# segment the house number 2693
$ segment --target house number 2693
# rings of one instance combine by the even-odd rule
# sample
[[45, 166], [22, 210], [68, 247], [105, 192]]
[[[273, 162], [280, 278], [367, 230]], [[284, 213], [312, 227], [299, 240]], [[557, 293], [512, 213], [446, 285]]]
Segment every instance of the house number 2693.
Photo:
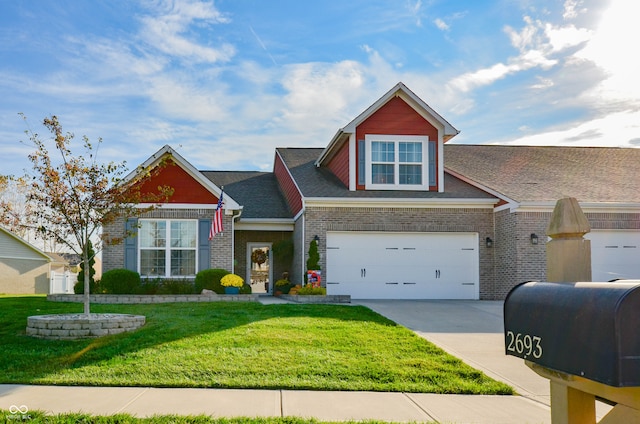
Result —
[[507, 351], [514, 352], [525, 357], [532, 356], [537, 359], [542, 357], [543, 351], [541, 344], [541, 338], [537, 336], [533, 336], [526, 334], [520, 334], [522, 333], [515, 334], [511, 331], [507, 331]]

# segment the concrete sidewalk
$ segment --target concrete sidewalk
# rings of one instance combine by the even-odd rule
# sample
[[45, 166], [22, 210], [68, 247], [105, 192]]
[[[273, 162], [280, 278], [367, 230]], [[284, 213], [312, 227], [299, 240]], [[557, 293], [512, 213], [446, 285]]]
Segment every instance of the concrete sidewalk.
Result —
[[476, 396], [366, 392], [324, 392], [302, 391], [192, 389], [45, 386], [0, 385], [0, 410], [41, 410], [53, 414], [69, 412], [82, 412], [94, 415], [112, 415], [118, 413], [126, 413], [139, 417], [150, 417], [156, 415], [198, 415], [203, 414], [215, 417], [279, 417], [294, 416], [328, 421], [373, 420], [404, 422], [470, 423], [489, 424], [550, 423], [549, 410], [543, 405], [520, 396]]

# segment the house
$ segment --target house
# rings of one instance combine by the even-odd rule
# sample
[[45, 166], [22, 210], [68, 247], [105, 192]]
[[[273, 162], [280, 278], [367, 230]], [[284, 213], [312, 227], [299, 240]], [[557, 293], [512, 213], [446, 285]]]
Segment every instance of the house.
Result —
[[[109, 247], [103, 254], [104, 270], [123, 267], [138, 271], [142, 276], [191, 277], [204, 268], [223, 268], [243, 276], [256, 293], [272, 293], [274, 281], [287, 271], [292, 282], [302, 283], [310, 241], [318, 240], [323, 283], [329, 294], [348, 294], [355, 298], [424, 299], [502, 299], [515, 284], [531, 280], [546, 280], [545, 231], [557, 199], [568, 196], [578, 198], [591, 224], [593, 281], [620, 278], [640, 278], [640, 174], [635, 169], [640, 162], [640, 149], [477, 145], [457, 145], [450, 142], [459, 131], [401, 82], [336, 133], [326, 146], [317, 148], [279, 148], [275, 150], [273, 172], [236, 172], [197, 170], [169, 146], [165, 146], [142, 165], [146, 167], [171, 159], [150, 184], [149, 188], [168, 183], [176, 192], [167, 203], [137, 220], [123, 218], [106, 231], [114, 232], [137, 227], [137, 236], [128, 237], [123, 245]], [[208, 240], [211, 218], [224, 186], [224, 232]], [[292, 255], [275, 255], [288, 245], [293, 247]]]
[[50, 278], [53, 272], [63, 273], [66, 263], [63, 259], [47, 254], [5, 228], [0, 227], [0, 293], [13, 294], [48, 294], [50, 290]]

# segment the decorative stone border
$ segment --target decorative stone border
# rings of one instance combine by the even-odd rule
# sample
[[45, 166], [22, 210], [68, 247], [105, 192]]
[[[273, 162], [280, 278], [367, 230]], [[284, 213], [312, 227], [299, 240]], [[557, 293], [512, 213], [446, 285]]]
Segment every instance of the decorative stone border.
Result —
[[286, 295], [284, 294], [279, 296], [281, 298], [290, 301], [298, 303], [309, 303], [322, 304], [345, 303], [351, 303], [351, 299], [350, 295]]
[[[226, 295], [200, 295], [196, 294], [186, 295], [119, 295], [95, 294], [90, 296], [90, 303], [101, 304], [141, 304], [164, 303], [191, 302], [222, 302], [227, 301], [258, 302], [258, 294]], [[47, 296], [47, 301], [60, 302], [82, 303], [84, 299], [82, 294], [51, 294]]]
[[136, 330], [144, 325], [146, 321], [145, 316], [125, 314], [91, 314], [87, 315], [79, 314], [60, 314], [56, 315], [45, 315], [28, 317], [28, 324], [26, 330], [26, 334], [31, 336], [45, 339], [62, 340], [72, 340], [84, 338], [92, 338]]

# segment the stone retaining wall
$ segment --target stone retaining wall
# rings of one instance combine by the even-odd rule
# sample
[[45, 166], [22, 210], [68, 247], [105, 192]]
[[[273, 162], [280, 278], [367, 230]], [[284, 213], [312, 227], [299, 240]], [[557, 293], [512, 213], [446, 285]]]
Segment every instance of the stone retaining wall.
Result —
[[[122, 295], [100, 294], [89, 295], [91, 303], [100, 304], [140, 304], [163, 303], [192, 302], [221, 302], [228, 301], [254, 302], [258, 301], [258, 294], [228, 295], [200, 295], [196, 294], [186, 295]], [[63, 302], [82, 303], [84, 299], [82, 294], [51, 294], [47, 296], [47, 300], [55, 302]]]
[[85, 338], [92, 338], [121, 333], [135, 330], [143, 326], [146, 320], [144, 316], [124, 314], [91, 314], [87, 316], [82, 314], [61, 314], [57, 315], [45, 315], [28, 317], [28, 323], [25, 334], [40, 338], [58, 340], [71, 340]]
[[345, 303], [351, 303], [351, 299], [350, 295], [284, 295], [284, 294], [279, 297], [281, 298], [290, 301], [298, 303], [309, 303], [322, 304]]

